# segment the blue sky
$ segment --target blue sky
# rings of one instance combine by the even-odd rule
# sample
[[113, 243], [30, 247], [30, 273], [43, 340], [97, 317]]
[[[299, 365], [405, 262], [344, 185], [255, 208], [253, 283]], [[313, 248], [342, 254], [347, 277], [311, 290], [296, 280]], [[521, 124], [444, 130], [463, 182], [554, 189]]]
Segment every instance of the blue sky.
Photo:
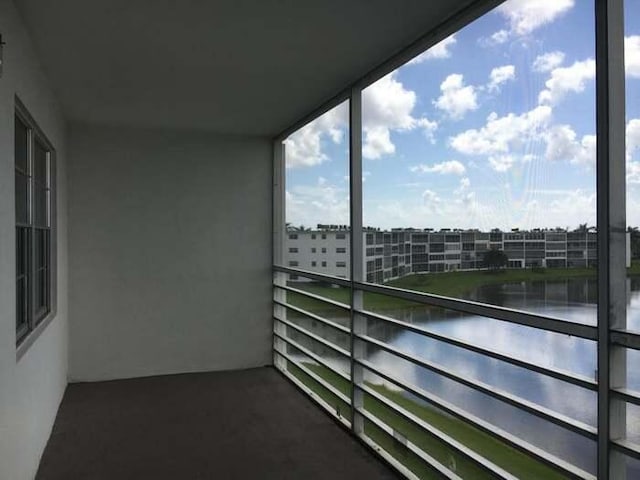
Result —
[[[382, 228], [409, 227], [501, 229], [547, 227], [575, 227], [581, 223], [595, 224], [595, 51], [593, 2], [586, 0], [510, 0], [366, 89], [363, 93], [363, 116], [364, 224]], [[308, 227], [321, 223], [348, 224], [348, 107], [344, 103], [293, 134], [285, 143], [287, 167], [287, 222]], [[627, 96], [627, 224], [640, 226], [640, 0], [626, 0], [625, 41]]]

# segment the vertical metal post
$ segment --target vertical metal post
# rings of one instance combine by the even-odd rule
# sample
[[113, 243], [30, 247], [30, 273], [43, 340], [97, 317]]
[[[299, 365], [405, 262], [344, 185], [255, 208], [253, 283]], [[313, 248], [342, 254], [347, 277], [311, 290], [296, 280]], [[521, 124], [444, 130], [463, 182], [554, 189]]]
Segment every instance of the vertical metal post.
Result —
[[[286, 186], [285, 144], [281, 141], [275, 141], [273, 147], [273, 233], [273, 265], [284, 265], [284, 250], [286, 230], [285, 225], [285, 208]], [[283, 326], [274, 318], [286, 319], [286, 307], [273, 303], [273, 310], [274, 319], [273, 326], [273, 331], [284, 335]], [[286, 370], [286, 360], [275, 353], [276, 344], [280, 348], [288, 348], [281, 340], [277, 339], [274, 341], [273, 364], [281, 370]], [[273, 285], [286, 285], [287, 275], [281, 272], [273, 272]], [[286, 304], [286, 291], [274, 288], [274, 299]]]
[[597, 211], [598, 233], [598, 411], [598, 478], [602, 480], [610, 479], [620, 480], [625, 478], [625, 461], [611, 450], [611, 440], [626, 436], [626, 408], [625, 403], [611, 398], [610, 388], [625, 387], [626, 377], [626, 357], [624, 349], [612, 346], [610, 340], [610, 328], [624, 328], [626, 324], [626, 300], [625, 167], [625, 128], [623, 0], [596, 0], [596, 46], [597, 150]]
[[354, 335], [365, 332], [366, 328], [366, 320], [353, 309], [363, 309], [363, 292], [355, 288], [354, 282], [363, 282], [363, 248], [362, 191], [362, 90], [355, 86], [351, 91], [349, 107], [350, 145], [350, 218], [351, 235], [350, 250], [351, 284], [351, 382], [352, 394], [351, 392], [352, 414], [351, 423], [353, 431], [358, 435], [363, 434], [364, 424], [362, 416], [357, 413], [356, 409], [363, 406], [363, 392], [356, 387], [363, 383], [363, 374], [362, 367], [354, 362], [354, 359], [363, 358], [365, 354], [365, 347]]

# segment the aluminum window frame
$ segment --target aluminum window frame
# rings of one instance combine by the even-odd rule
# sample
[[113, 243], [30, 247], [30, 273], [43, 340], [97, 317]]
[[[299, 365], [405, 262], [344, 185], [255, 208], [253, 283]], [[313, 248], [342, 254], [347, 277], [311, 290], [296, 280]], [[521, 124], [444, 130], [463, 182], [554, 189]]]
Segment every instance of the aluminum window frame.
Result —
[[[56, 150], [53, 145], [19, 97], [15, 96], [14, 101], [14, 115], [27, 127], [28, 137], [27, 168], [30, 174], [28, 193], [29, 198], [26, 224], [15, 222], [16, 227], [26, 228], [29, 234], [28, 245], [28, 290], [27, 294], [28, 298], [27, 327], [26, 331], [16, 331], [16, 361], [19, 361], [57, 315], [57, 160]], [[48, 184], [45, 189], [47, 200], [46, 219], [45, 226], [37, 225], [35, 221], [34, 188], [34, 148], [37, 141], [46, 150]], [[48, 311], [36, 310], [35, 299], [35, 284], [37, 280], [35, 259], [37, 238], [36, 231], [48, 231], [48, 247], [45, 253], [48, 261], [47, 276], [47, 287], [43, 293], [48, 300]], [[17, 247], [14, 243], [14, 252]]]
[[[274, 200], [273, 204], [274, 252], [274, 314], [287, 310], [283, 305], [284, 294], [287, 275], [297, 273], [318, 280], [345, 286], [351, 289], [351, 303], [348, 307], [351, 317], [350, 344], [351, 419], [342, 422], [352, 433], [409, 478], [413, 476], [388, 453], [381, 452], [363, 432], [363, 411], [362, 393], [366, 388], [362, 382], [362, 373], [367, 364], [359, 354], [362, 350], [361, 322], [369, 312], [363, 310], [362, 295], [367, 291], [481, 315], [509, 322], [589, 339], [596, 342], [598, 374], [595, 382], [576, 378], [571, 379], [597, 391], [597, 479], [625, 479], [625, 461], [620, 452], [639, 459], [638, 446], [628, 445], [625, 439], [626, 420], [625, 401], [640, 404], [640, 394], [626, 390], [626, 366], [625, 347], [640, 349], [640, 336], [626, 330], [626, 290], [619, 285], [626, 273], [624, 267], [626, 218], [625, 141], [624, 0], [594, 0], [595, 15], [596, 107], [597, 156], [596, 167], [598, 262], [598, 326], [581, 325], [501, 307], [403, 290], [365, 282], [363, 278], [363, 242], [350, 241], [351, 279], [345, 280], [283, 267], [285, 190], [284, 141], [291, 134], [344, 101], [349, 99], [350, 175], [350, 222], [352, 239], [363, 239], [362, 216], [362, 109], [362, 90], [406, 62], [500, 5], [504, 0], [477, 1], [455, 13], [447, 20], [347, 86], [308, 114], [274, 137]], [[540, 454], [539, 458], [574, 478], [596, 478], [591, 475]], [[452, 409], [451, 413], [467, 420], [497, 437], [504, 435], [477, 419]], [[274, 339], [274, 363], [304, 391], [306, 387], [286, 373], [286, 363], [277, 352], [278, 339]], [[522, 439], [504, 437], [517, 448], [531, 454], [531, 450]], [[282, 337], [283, 331], [274, 327], [274, 335]], [[552, 376], [563, 376], [563, 372], [551, 372]], [[518, 359], [505, 359], [514, 363]]]

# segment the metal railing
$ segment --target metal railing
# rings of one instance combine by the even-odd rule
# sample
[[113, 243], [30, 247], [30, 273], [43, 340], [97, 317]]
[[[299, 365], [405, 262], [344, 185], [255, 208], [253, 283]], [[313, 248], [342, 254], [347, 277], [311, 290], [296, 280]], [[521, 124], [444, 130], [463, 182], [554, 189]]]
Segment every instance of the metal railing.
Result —
[[[416, 413], [425, 406], [463, 423], [479, 435], [486, 435], [505, 449], [517, 451], [563, 478], [596, 479], [594, 472], [573, 464], [550, 451], [523, 438], [412, 382], [358, 353], [368, 347], [459, 385], [593, 442], [594, 448], [598, 439], [598, 428], [436, 362], [379, 339], [367, 332], [367, 322], [374, 321], [463, 351], [469, 352], [591, 392], [596, 396], [598, 385], [596, 380], [574, 372], [540, 364], [442, 333], [367, 309], [353, 301], [349, 304], [305, 289], [303, 282], [294, 287], [288, 281], [289, 274], [349, 292], [338, 296], [341, 300], [364, 292], [387, 296], [425, 306], [446, 309], [582, 339], [595, 343], [597, 339], [597, 327], [474, 302], [343, 279], [286, 267], [274, 266], [274, 362], [277, 368], [345, 425], [410, 478], [420, 478], [421, 472], [445, 478], [461, 478], [455, 461], [449, 464], [421, 445], [427, 439], [452, 452], [452, 457], [489, 478], [517, 479], [509, 461], [489, 459], [453, 433], [438, 427]], [[612, 333], [612, 343], [631, 348], [638, 348], [640, 336], [633, 332], [617, 331]], [[611, 389], [611, 396], [621, 401], [640, 405], [640, 393], [627, 389]], [[640, 458], [640, 447], [626, 440], [612, 441], [613, 448], [631, 457]], [[364, 319], [364, 330], [354, 329], [350, 324], [323, 316], [323, 308], [331, 313], [342, 312], [351, 324], [356, 319]], [[380, 389], [380, 384], [367, 379], [378, 378], [393, 390]], [[365, 398], [364, 402], [355, 405], [352, 398]], [[358, 378], [353, 378], [353, 371], [365, 372]], [[400, 399], [390, 391], [403, 392]], [[352, 410], [349, 416], [344, 411], [345, 405]], [[337, 401], [342, 402], [343, 408], [336, 408]], [[366, 425], [357, 429], [356, 421]], [[338, 368], [335, 358], [344, 363]], [[392, 443], [386, 446], [383, 435]], [[331, 353], [334, 360], [327, 359], [327, 352]], [[342, 339], [341, 345], [336, 344], [336, 338]]]

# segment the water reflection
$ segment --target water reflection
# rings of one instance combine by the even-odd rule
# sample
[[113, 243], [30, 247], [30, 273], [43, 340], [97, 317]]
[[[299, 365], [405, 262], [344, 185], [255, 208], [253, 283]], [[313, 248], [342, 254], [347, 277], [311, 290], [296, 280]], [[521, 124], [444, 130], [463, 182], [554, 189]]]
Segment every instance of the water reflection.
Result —
[[[398, 349], [485, 385], [489, 388], [510, 394], [587, 425], [596, 426], [597, 398], [594, 392], [546, 376], [401, 329], [387, 323], [369, 319], [366, 333]], [[596, 344], [592, 341], [477, 316], [437, 308], [419, 307], [380, 312], [424, 329], [496, 351], [535, 364], [594, 379], [596, 375]], [[377, 367], [429, 392], [506, 431], [593, 474], [596, 467], [596, 446], [594, 442], [454, 381], [380, 350], [370, 345], [366, 355]], [[468, 294], [468, 299], [522, 310], [581, 323], [597, 325], [597, 291], [595, 279], [576, 278], [562, 281], [528, 282], [513, 284], [483, 286]], [[640, 277], [628, 278], [628, 327], [640, 331]], [[628, 351], [628, 386], [640, 391], [640, 352]], [[345, 360], [336, 358], [331, 351], [308, 344], [312, 349], [342, 370], [346, 369]], [[317, 324], [313, 331], [345, 347], [349, 337], [336, 335]], [[629, 427], [640, 425], [640, 409], [629, 409], [627, 415]], [[636, 436], [637, 428], [629, 432], [631, 438]]]

